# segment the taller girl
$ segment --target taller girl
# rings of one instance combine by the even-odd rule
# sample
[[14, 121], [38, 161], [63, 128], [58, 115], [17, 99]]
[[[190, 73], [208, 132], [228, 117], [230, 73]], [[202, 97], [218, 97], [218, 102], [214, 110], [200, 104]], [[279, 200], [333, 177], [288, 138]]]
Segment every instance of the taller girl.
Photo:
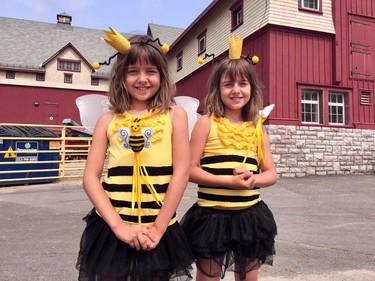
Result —
[[[77, 266], [79, 270], [79, 280], [91, 281], [150, 280], [154, 281], [169, 280], [174, 277], [186, 277], [181, 280], [191, 280], [190, 272], [193, 259], [187, 240], [177, 220], [176, 210], [188, 182], [189, 172], [189, 152], [187, 113], [173, 102], [175, 88], [168, 73], [167, 60], [156, 41], [146, 36], [134, 36], [128, 41], [112, 28], [104, 40], [118, 50], [117, 59], [112, 69], [109, 96], [111, 112], [100, 116], [94, 131], [92, 144], [87, 161], [83, 181], [84, 189], [95, 207], [85, 218], [87, 225], [82, 236]], [[108, 172], [102, 180], [102, 172], [108, 150]]]

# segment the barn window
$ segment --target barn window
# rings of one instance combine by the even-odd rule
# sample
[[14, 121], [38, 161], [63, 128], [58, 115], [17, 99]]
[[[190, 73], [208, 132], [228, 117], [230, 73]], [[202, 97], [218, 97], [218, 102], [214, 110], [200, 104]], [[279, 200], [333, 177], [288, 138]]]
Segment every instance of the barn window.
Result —
[[177, 71], [181, 70], [183, 66], [183, 60], [182, 51], [176, 56], [177, 66]]
[[67, 60], [59, 59], [57, 65], [57, 69], [63, 71], [67, 71], [80, 72], [81, 70], [81, 62], [79, 61], [71, 60]]
[[237, 2], [233, 5], [232, 5], [230, 9], [231, 13], [231, 29], [232, 31], [238, 27], [243, 24], [243, 2], [242, 0]]
[[197, 39], [198, 39], [198, 55], [200, 55], [206, 51], [206, 31], [203, 32], [199, 35]]
[[15, 72], [13, 71], [6, 71], [6, 79], [15, 79]]
[[350, 115], [349, 98], [349, 93], [345, 91], [338, 91], [334, 89], [314, 89], [306, 88], [301, 90], [301, 121], [303, 124], [312, 125], [348, 125], [350, 121], [349, 119]]
[[302, 115], [302, 122], [305, 123], [318, 124], [322, 123], [322, 117], [321, 119], [322, 109], [322, 95], [321, 91], [304, 89], [303, 91], [302, 89], [301, 105], [302, 107], [301, 111]]
[[322, 13], [322, 5], [321, 0], [300, 0], [299, 3], [299, 10], [302, 11], [318, 13]]
[[73, 75], [69, 73], [65, 73], [64, 76], [64, 83], [69, 83], [70, 85], [73, 81], [72, 82], [73, 78]]
[[95, 86], [99, 86], [99, 78], [91, 78], [91, 85]]
[[36, 73], [36, 81], [45, 81], [45, 73]]
[[345, 97], [343, 93], [331, 92], [329, 92], [328, 99], [329, 119], [329, 124], [344, 125], [345, 123]]

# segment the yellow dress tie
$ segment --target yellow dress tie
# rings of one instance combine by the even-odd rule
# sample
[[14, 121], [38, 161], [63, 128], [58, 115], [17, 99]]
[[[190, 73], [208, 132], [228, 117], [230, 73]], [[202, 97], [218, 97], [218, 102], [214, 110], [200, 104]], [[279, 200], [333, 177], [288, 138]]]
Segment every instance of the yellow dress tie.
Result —
[[[262, 148], [263, 138], [263, 132], [262, 125], [267, 119], [269, 115], [274, 107], [274, 104], [271, 104], [259, 112], [259, 117], [255, 128], [257, 140], [257, 149], [258, 159], [259, 163], [264, 162], [265, 162], [265, 160]], [[250, 144], [243, 161], [242, 164], [245, 165], [248, 155], [252, 146], [251, 144]]]

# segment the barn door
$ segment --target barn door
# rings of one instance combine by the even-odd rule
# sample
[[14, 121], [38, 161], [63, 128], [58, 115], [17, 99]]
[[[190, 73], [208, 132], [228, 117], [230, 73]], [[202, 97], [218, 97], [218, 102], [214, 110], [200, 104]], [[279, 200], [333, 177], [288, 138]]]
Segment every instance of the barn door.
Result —
[[58, 119], [59, 115], [59, 103], [55, 102], [45, 102], [46, 110], [46, 118], [47, 124], [59, 125], [60, 124]]
[[351, 78], [366, 79], [375, 79], [375, 55], [374, 51], [375, 41], [375, 23], [367, 19], [356, 17], [351, 17], [350, 20], [350, 39], [349, 46], [351, 62]]

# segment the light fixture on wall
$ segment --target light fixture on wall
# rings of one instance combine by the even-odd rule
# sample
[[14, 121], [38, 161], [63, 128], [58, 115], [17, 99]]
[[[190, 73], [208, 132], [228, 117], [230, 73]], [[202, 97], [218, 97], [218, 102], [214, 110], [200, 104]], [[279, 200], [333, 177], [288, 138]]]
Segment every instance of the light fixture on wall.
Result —
[[36, 107], [39, 106], [39, 102], [37, 101], [35, 101], [34, 103], [34, 107], [35, 105]]

